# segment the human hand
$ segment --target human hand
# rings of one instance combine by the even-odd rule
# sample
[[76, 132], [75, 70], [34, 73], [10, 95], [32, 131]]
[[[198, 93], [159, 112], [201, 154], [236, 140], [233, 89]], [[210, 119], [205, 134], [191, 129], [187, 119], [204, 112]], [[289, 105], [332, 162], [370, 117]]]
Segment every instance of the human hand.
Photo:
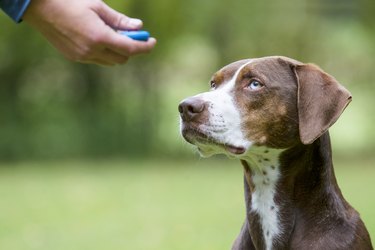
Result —
[[112, 9], [100, 0], [32, 0], [23, 17], [23, 20], [42, 33], [49, 42], [66, 57], [71, 60], [86, 63], [91, 63], [103, 65], [109, 65], [122, 64], [126, 63], [130, 56], [150, 52], [156, 43], [155, 39], [151, 38], [146, 42], [133, 40], [125, 36], [119, 34], [114, 30], [136, 30], [142, 28], [142, 20], [130, 18]]

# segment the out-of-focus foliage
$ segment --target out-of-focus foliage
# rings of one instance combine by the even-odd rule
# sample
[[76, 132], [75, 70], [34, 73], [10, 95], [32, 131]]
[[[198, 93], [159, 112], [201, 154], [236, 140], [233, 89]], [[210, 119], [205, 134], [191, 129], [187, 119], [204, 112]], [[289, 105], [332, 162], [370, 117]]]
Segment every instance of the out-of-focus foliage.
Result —
[[333, 75], [353, 93], [353, 102], [332, 130], [335, 147], [340, 154], [370, 154], [375, 149], [374, 112], [375, 101], [372, 97], [375, 92], [374, 75], [375, 56], [374, 1], [334, 0], [322, 1], [297, 0], [285, 1], [252, 1], [248, 0], [228, 1], [209, 1], [139, 0], [117, 1], [106, 1], [110, 6], [131, 16], [143, 19], [146, 27], [159, 41], [153, 53], [130, 60], [127, 65], [110, 68], [68, 62], [60, 55], [37, 33], [24, 23], [16, 25], [4, 15], [0, 16], [0, 160], [10, 160], [36, 158], [183, 155], [191, 149], [179, 137], [177, 104], [181, 99], [207, 89], [210, 75], [219, 68], [233, 61], [245, 58], [272, 55], [284, 55], [306, 62], [314, 62]]

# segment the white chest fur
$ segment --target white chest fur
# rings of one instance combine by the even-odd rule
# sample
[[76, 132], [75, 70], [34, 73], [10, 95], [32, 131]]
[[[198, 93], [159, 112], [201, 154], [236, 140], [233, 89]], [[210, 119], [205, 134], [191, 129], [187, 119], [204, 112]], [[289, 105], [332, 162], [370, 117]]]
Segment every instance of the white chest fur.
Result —
[[254, 188], [252, 193], [251, 206], [251, 210], [257, 214], [258, 214], [263, 232], [263, 234], [266, 250], [272, 250], [273, 241], [281, 232], [278, 213], [279, 213], [279, 209], [274, 200], [276, 191], [276, 186], [280, 175], [278, 159], [279, 152], [270, 152], [269, 150], [265, 150], [260, 154], [251, 155], [251, 158], [246, 160], [251, 168], [252, 175], [251, 178]]

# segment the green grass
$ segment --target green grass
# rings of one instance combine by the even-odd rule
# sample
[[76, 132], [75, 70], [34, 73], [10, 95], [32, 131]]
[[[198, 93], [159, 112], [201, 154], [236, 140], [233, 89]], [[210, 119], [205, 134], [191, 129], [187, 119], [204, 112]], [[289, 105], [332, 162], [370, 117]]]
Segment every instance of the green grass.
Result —
[[[202, 160], [192, 162], [164, 161], [157, 160], [137, 161], [83, 162], [0, 165], [0, 249], [13, 250], [105, 250], [146, 250], [150, 249], [163, 250], [229, 249], [241, 227], [244, 217], [242, 170], [238, 161], [223, 160]], [[336, 174], [344, 195], [361, 214], [373, 238], [375, 237], [375, 170], [371, 161], [356, 164], [348, 162], [336, 163]]]

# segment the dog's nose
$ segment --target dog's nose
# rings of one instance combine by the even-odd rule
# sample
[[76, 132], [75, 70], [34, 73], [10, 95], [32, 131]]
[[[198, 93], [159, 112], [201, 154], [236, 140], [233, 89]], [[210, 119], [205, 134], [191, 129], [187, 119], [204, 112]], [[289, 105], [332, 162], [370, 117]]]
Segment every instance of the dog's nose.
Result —
[[190, 121], [192, 120], [204, 111], [205, 107], [205, 103], [202, 99], [196, 98], [189, 98], [184, 100], [179, 104], [178, 109], [180, 113], [180, 115], [183, 121]]

